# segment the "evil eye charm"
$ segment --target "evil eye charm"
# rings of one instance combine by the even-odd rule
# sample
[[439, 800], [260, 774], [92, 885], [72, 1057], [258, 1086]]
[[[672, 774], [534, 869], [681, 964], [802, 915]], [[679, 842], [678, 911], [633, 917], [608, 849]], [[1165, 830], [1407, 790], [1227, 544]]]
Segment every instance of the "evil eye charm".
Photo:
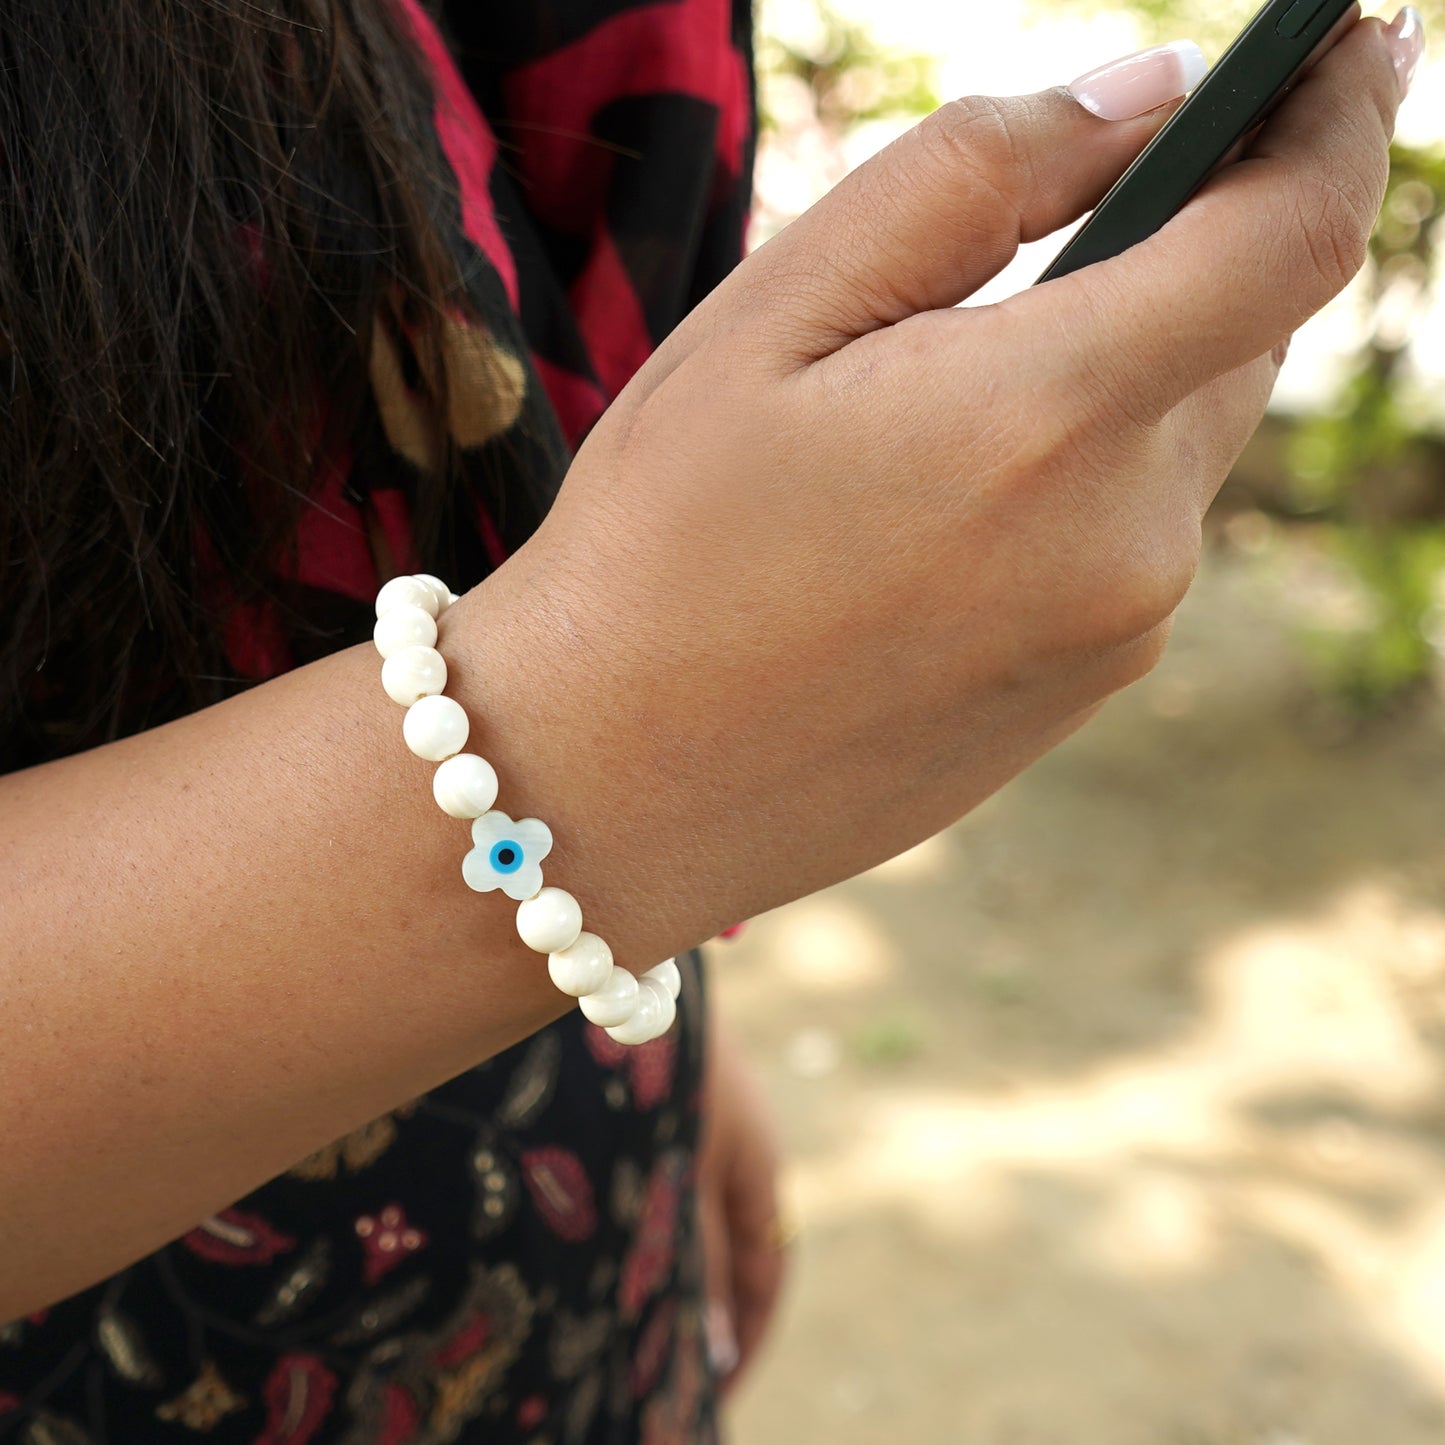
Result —
[[475, 891], [487, 892], [499, 889], [515, 901], [522, 902], [535, 896], [542, 887], [541, 863], [553, 846], [552, 834], [546, 824], [536, 819], [513, 820], [501, 811], [489, 811], [476, 819], [472, 824], [473, 849], [464, 857], [462, 871], [467, 885]]

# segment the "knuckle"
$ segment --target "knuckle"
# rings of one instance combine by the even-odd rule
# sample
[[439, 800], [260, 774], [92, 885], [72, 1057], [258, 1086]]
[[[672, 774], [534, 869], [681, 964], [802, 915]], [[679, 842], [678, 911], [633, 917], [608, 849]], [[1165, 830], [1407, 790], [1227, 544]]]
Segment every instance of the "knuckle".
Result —
[[1363, 186], [1342, 177], [1321, 177], [1298, 198], [1294, 217], [1307, 249], [1311, 299], [1322, 305], [1345, 288], [1365, 265], [1374, 216], [1363, 193]]
[[1101, 681], [1108, 691], [1118, 691], [1141, 681], [1156, 669], [1164, 658], [1173, 629], [1173, 615], [1116, 649], [1110, 654], [1102, 670]]
[[[1010, 497], [1034, 523], [1046, 526], [1051, 539], [1046, 605], [1037, 636], [1043, 649], [1060, 664], [1072, 659], [1107, 659], [1124, 650], [1134, 655], [1140, 640], [1154, 633], [1175, 614], [1194, 581], [1203, 547], [1200, 514], [1188, 498], [1129, 488], [1131, 501], [1097, 482], [1119, 472], [1095, 458], [1078, 466], [1069, 464], [1066, 450], [1056, 451], [1042, 474], [1029, 477], [1025, 486], [1010, 488]], [[1168, 489], [1169, 479], [1160, 477], [1161, 487]]]
[[982, 162], [990, 162], [1000, 167], [1007, 164], [1012, 157], [1013, 143], [1005, 109], [1001, 101], [992, 97], [971, 96], [946, 102], [924, 119], [917, 130], [925, 142], [938, 147], [944, 156], [966, 155]]
[[1016, 209], [1014, 198], [1028, 184], [1029, 162], [1028, 149], [1022, 143], [1007, 103], [993, 97], [968, 97], [948, 102], [921, 122], [915, 132], [916, 142], [926, 159], [947, 174], [962, 173], [970, 182], [986, 190], [1011, 209]]
[[1075, 644], [1088, 652], [1141, 657], [1140, 642], [1157, 634], [1175, 614], [1193, 582], [1199, 560], [1198, 528], [1192, 536], [1140, 542], [1131, 546], [1112, 546], [1080, 587], [1072, 624]]

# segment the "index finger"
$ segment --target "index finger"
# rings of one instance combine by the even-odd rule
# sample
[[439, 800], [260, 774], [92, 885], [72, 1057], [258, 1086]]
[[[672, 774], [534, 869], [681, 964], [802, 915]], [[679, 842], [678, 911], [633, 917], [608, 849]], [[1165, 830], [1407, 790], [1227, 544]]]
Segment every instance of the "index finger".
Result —
[[1000, 303], [1016, 325], [1044, 326], [1061, 344], [1054, 356], [1095, 404], [1114, 402], [1142, 420], [1158, 419], [1208, 382], [1265, 354], [1342, 291], [1363, 265], [1388, 178], [1390, 142], [1401, 97], [1390, 40], [1381, 21], [1365, 20], [1356, 25], [1283, 103], [1246, 156], [1220, 173], [1161, 232], [1116, 257]]

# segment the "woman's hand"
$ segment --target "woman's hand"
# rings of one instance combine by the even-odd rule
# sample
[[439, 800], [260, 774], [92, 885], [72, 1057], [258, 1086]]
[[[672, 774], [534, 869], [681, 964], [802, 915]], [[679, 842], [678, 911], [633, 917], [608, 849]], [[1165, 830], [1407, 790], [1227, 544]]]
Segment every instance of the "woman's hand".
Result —
[[1162, 121], [1100, 121], [1062, 90], [1018, 99], [950, 103], [859, 171], [734, 272], [660, 348], [590, 435], [538, 537], [461, 604], [458, 669], [496, 726], [490, 751], [523, 805], [543, 810], [558, 839], [555, 867], [623, 961], [642, 967], [749, 917], [877, 864], [952, 822], [1080, 725], [1105, 698], [1152, 668], [1199, 559], [1202, 516], [1260, 418], [1279, 369], [1272, 351], [1358, 271], [1383, 194], [1400, 88], [1385, 26], [1364, 20], [1300, 83], [1243, 160], [1222, 173], [1160, 234], [1115, 259], [985, 308], [953, 309], [1010, 260], [1019, 242], [1048, 235], [1094, 205]]
[[726, 1394], [736, 1387], [754, 1357], [771, 1320], [785, 1273], [786, 1257], [779, 1234], [778, 1149], [771, 1113], [752, 1069], [716, 1007], [712, 1007], [706, 1057], [702, 1146], [699, 1155], [698, 1204], [705, 1263], [708, 1343]]

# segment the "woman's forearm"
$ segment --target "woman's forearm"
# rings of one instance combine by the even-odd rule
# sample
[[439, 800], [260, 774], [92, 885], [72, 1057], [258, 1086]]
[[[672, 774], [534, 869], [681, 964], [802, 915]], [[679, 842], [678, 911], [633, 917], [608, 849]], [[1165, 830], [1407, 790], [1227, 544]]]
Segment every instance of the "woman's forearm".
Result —
[[[172, 1238], [321, 1145], [523, 1038], [565, 1008], [540, 959], [521, 944], [505, 897], [470, 893], [459, 874], [468, 830], [438, 810], [429, 790], [432, 767], [411, 756], [401, 738], [402, 711], [381, 692], [378, 655], [368, 646], [348, 650], [175, 723], [71, 758], [0, 779], [0, 1150], [0, 1321], [65, 1296]], [[482, 692], [455, 667], [448, 692], [467, 704], [474, 748], [486, 752]], [[459, 603], [443, 621], [443, 654], [457, 655], [478, 603]]]

